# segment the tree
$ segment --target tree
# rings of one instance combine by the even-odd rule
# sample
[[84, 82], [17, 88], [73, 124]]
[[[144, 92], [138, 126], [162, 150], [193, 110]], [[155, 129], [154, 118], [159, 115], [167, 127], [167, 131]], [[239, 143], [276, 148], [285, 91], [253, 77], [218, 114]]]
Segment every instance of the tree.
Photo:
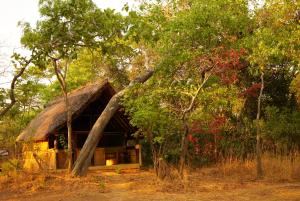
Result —
[[[261, 135], [262, 137], [260, 121], [262, 108], [261, 104], [263, 96], [264, 84], [264, 78], [266, 74], [278, 69], [283, 68], [289, 69], [292, 72], [299, 63], [299, 58], [295, 55], [299, 54], [299, 49], [295, 47], [299, 46], [299, 40], [296, 39], [299, 32], [299, 26], [297, 25], [299, 18], [299, 5], [293, 1], [271, 0], [265, 2], [264, 7], [258, 10], [255, 16], [256, 24], [259, 26], [254, 30], [254, 34], [250, 37], [252, 46], [250, 52], [249, 60], [254, 68], [253, 68], [252, 73], [256, 75], [260, 74], [261, 85], [257, 103], [257, 115], [256, 119], [257, 141], [256, 149], [257, 159], [257, 179], [263, 178], [263, 174], [261, 158]], [[285, 37], [288, 35], [292, 37], [289, 38]]]
[[[68, 108], [68, 91], [97, 78], [108, 77], [120, 92], [113, 97], [95, 124], [74, 167], [72, 174], [76, 176], [85, 175], [96, 145], [101, 138], [103, 129], [122, 103], [133, 125], [139, 128], [138, 134], [144, 134], [151, 148], [154, 167], [158, 176], [162, 178], [166, 176], [169, 163], [176, 164], [181, 177], [192, 156], [205, 154], [214, 162], [219, 161], [221, 153], [227, 156], [240, 155], [238, 146], [248, 148], [242, 153], [255, 152], [253, 146], [256, 142], [257, 170], [257, 179], [262, 177], [261, 145], [265, 138], [276, 140], [280, 139], [266, 134], [264, 124], [267, 119], [270, 126], [275, 120], [268, 116], [267, 104], [277, 106], [280, 111], [271, 114], [280, 114], [283, 122], [292, 117], [285, 114], [284, 109], [287, 104], [297, 119], [297, 113], [292, 102], [293, 96], [289, 89], [290, 83], [294, 79], [291, 89], [297, 94], [297, 74], [299, 66], [299, 5], [294, 1], [268, 0], [262, 8], [249, 11], [248, 1], [233, 0], [215, 1], [196, 0], [146, 1], [137, 10], [130, 10], [125, 6], [128, 16], [123, 16], [109, 9], [101, 10], [94, 5], [91, 0], [42, 0], [39, 5], [42, 18], [34, 29], [24, 22], [23, 26], [24, 32], [21, 43], [34, 54], [31, 58], [18, 61], [28, 61], [46, 72], [52, 71], [48, 76], [58, 78], [44, 92], [44, 101], [48, 101], [53, 94], [58, 95], [59, 86], [64, 95], [66, 105], [69, 143], [71, 143], [71, 114]], [[35, 99], [32, 93], [30, 97], [20, 98], [20, 104], [28, 105], [27, 101]], [[32, 82], [18, 82], [25, 92]], [[147, 76], [136, 79], [146, 71]], [[71, 144], [69, 144], [69, 156], [71, 161]], [[48, 92], [54, 88], [54, 93]], [[230, 154], [225, 153], [230, 148]], [[151, 76], [150, 80], [145, 82]]]
[[[39, 70], [32, 66], [28, 66], [26, 71], [24, 71], [22, 75], [18, 80], [15, 86], [14, 90], [14, 94], [16, 101], [12, 108], [4, 115], [0, 124], [0, 140], [1, 146], [11, 149], [15, 146], [15, 140], [17, 136], [25, 127], [34, 116], [39, 112], [42, 107], [40, 94], [46, 86], [40, 83], [41, 78], [39, 74]], [[1, 97], [4, 106], [10, 94], [9, 89], [2, 89], [1, 92]]]
[[10, 103], [6, 105], [1, 109], [0, 114], [0, 120], [15, 104], [16, 102], [15, 93], [14, 89], [15, 91], [16, 84], [18, 80], [23, 74], [26, 69], [31, 63], [33, 59], [34, 58], [38, 56], [37, 54], [36, 56], [36, 52], [33, 48], [31, 56], [29, 59], [18, 54], [14, 54], [12, 57], [14, 58], [14, 66], [16, 69], [16, 73], [13, 78], [11, 82], [10, 89], [10, 93], [9, 97], [10, 99]]
[[67, 75], [71, 64], [77, 57], [78, 53], [83, 47], [88, 48], [101, 49], [102, 52], [109, 52], [111, 47], [119, 45], [111, 42], [117, 39], [120, 35], [124, 26], [121, 22], [122, 17], [110, 10], [103, 11], [97, 8], [93, 2], [89, 0], [82, 1], [76, 0], [59, 1], [43, 0], [39, 2], [40, 9], [40, 13], [43, 19], [37, 22], [36, 28], [31, 28], [29, 24], [23, 23], [23, 35], [21, 41], [25, 48], [37, 51], [39, 56], [35, 59], [41, 68], [52, 66], [65, 98], [67, 118], [68, 138], [68, 150], [69, 172], [72, 168], [72, 127], [71, 129], [72, 114], [69, 108]]
[[[236, 58], [229, 56], [229, 52], [239, 52], [239, 38], [244, 37], [241, 35], [247, 33], [246, 27], [249, 20], [247, 6], [245, 2], [241, 3], [234, 1], [217, 2], [191, 1], [188, 4], [175, 1], [170, 1], [175, 4], [179, 3], [179, 7], [172, 8], [172, 4], [164, 5], [159, 3], [150, 5], [146, 4], [140, 18], [143, 24], [156, 25], [150, 28], [149, 26], [141, 32], [146, 36], [152, 40], [156, 56], [152, 62], [158, 66], [152, 82], [134, 89], [131, 94], [136, 100], [130, 100], [131, 95], [127, 97], [124, 103], [129, 114], [132, 118], [132, 122], [144, 133], [152, 147], [152, 152], [162, 154], [154, 157], [154, 166], [159, 165], [158, 160], [168, 160], [166, 156], [170, 154], [168, 151], [160, 151], [165, 149], [165, 144], [180, 144], [180, 147], [167, 147], [174, 150], [172, 154], [178, 150], [177, 155], [181, 155], [178, 166], [179, 171], [182, 176], [184, 164], [186, 163], [187, 137], [191, 123], [198, 118], [209, 115], [213, 116], [213, 111], [206, 114], [209, 110], [209, 104], [206, 105], [205, 101], [216, 104], [218, 108], [222, 108], [222, 104], [227, 101], [220, 101], [211, 97], [207, 98], [210, 94], [217, 93], [222, 94], [227, 92], [236, 90], [235, 88], [225, 87], [225, 79], [235, 82], [236, 74], [232, 71], [235, 66], [231, 64], [232, 69], [222, 69], [221, 64], [228, 67], [231, 59], [240, 64], [240, 58]], [[150, 23], [149, 17], [156, 19], [156, 22]], [[234, 7], [239, 7], [239, 12], [233, 9]], [[149, 27], [151, 34], [146, 34]], [[224, 91], [219, 89], [223, 87]], [[166, 135], [164, 132], [170, 132]]]

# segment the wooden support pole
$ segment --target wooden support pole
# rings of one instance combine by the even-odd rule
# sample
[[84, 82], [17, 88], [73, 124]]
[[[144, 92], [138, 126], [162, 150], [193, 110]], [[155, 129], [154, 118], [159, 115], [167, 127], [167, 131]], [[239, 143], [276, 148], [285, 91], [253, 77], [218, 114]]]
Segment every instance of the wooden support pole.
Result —
[[143, 145], [139, 144], [139, 162], [140, 168], [142, 165], [142, 146]]

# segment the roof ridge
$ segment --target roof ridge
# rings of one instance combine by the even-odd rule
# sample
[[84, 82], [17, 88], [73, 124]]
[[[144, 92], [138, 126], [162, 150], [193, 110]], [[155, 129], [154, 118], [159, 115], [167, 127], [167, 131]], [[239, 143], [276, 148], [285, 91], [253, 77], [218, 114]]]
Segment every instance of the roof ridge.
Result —
[[[77, 88], [72, 90], [69, 93], [68, 91], [68, 96], [72, 95], [76, 93], [81, 90], [85, 89], [85, 88], [93, 86], [104, 85], [108, 83], [109, 83], [107, 79], [102, 80], [98, 80], [95, 82], [90, 82]], [[62, 95], [60, 95], [56, 97], [52, 100], [47, 103], [46, 103], [44, 108], [50, 107], [51, 106], [63, 100], [64, 98], [64, 96]]]

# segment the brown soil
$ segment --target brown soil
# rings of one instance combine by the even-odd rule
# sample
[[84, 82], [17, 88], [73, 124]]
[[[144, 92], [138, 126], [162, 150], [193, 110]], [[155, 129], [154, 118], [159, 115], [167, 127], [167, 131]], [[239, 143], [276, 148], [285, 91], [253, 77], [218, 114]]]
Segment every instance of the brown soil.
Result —
[[19, 201], [92, 201], [96, 200], [107, 201], [184, 201], [219, 201], [223, 200], [234, 201], [300, 201], [300, 182], [278, 182], [256, 181], [249, 179], [233, 179], [229, 177], [220, 177], [212, 175], [213, 171], [208, 174], [202, 171], [195, 171], [185, 178], [184, 184], [174, 177], [164, 182], [157, 181], [152, 171], [132, 170], [130, 171], [123, 171], [119, 174], [112, 172], [95, 171], [89, 172], [88, 176], [82, 179], [66, 177], [64, 173], [57, 173], [31, 174], [21, 173], [8, 177], [4, 176], [0, 176], [0, 200]]

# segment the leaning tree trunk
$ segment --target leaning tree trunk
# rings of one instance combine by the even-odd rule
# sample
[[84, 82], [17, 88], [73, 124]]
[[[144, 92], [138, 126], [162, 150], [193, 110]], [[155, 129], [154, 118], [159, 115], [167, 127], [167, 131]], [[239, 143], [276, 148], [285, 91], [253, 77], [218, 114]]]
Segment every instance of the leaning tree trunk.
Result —
[[261, 131], [260, 122], [259, 122], [261, 114], [261, 103], [262, 95], [264, 87], [264, 74], [262, 71], [261, 76], [261, 86], [260, 93], [258, 99], [258, 104], [256, 122], [257, 132], [256, 139], [256, 165], [257, 175], [257, 179], [261, 179], [263, 176], [262, 159], [262, 155], [261, 144], [262, 146]]
[[74, 167], [72, 173], [73, 176], [82, 176], [86, 175], [89, 166], [96, 147], [98, 143], [101, 139], [103, 136], [103, 132], [106, 126], [110, 120], [120, 107], [120, 101], [126, 90], [132, 86], [136, 83], [143, 83], [149, 79], [153, 74], [154, 70], [149, 70], [146, 74], [137, 78], [130, 83], [129, 86], [117, 93], [112, 97], [99, 117], [93, 126], [83, 147], [79, 154], [79, 155], [74, 165]]

